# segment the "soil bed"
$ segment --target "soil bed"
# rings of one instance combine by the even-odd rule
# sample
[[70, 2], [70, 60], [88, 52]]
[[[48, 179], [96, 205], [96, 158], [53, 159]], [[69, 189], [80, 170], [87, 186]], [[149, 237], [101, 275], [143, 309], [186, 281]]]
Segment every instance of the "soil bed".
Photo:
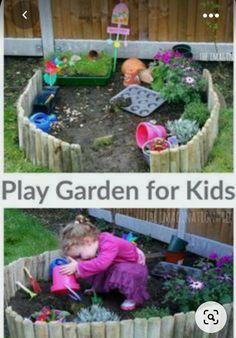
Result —
[[[71, 316], [67, 317], [67, 321], [73, 321], [81, 308], [91, 306], [91, 298], [83, 293], [84, 289], [89, 286], [86, 282], [80, 280], [81, 289], [79, 293], [82, 297], [82, 302], [76, 302], [64, 295], [56, 296], [50, 292], [51, 282], [40, 281], [41, 293], [35, 298], [29, 301], [29, 297], [22, 290], [18, 290], [14, 298], [12, 298], [9, 304], [13, 309], [15, 311], [23, 317], [28, 318], [32, 314], [45, 306], [50, 306], [55, 309], [70, 311]], [[118, 314], [121, 319], [134, 319], [135, 315], [134, 311], [129, 312], [121, 311], [119, 306], [125, 298], [119, 293], [115, 291], [105, 294], [98, 294], [103, 300], [103, 306]], [[161, 288], [163, 281], [164, 280], [155, 278], [149, 275], [148, 288], [150, 295], [150, 300], [145, 303], [143, 307], [149, 306], [162, 307], [163, 295]], [[196, 256], [188, 253], [184, 263], [191, 266], [196, 258]], [[167, 304], [171, 314], [178, 312], [178, 308], [171, 304]], [[148, 263], [149, 271], [151, 271], [153, 266], [156, 262]], [[140, 307], [136, 309], [141, 309], [142, 307]]]
[[[147, 172], [149, 169], [144, 160], [141, 153], [136, 144], [135, 137], [135, 131], [138, 123], [145, 121], [155, 120], [156, 123], [163, 124], [171, 119], [178, 119], [183, 112], [183, 104], [169, 104], [165, 103], [149, 116], [144, 118], [131, 114], [120, 109], [113, 111], [109, 111], [109, 103], [110, 99], [124, 89], [123, 82], [123, 77], [120, 70], [121, 63], [119, 63], [116, 72], [110, 81], [108, 86], [102, 87], [60, 87], [60, 99], [57, 106], [57, 113], [62, 129], [51, 130], [51, 134], [56, 136], [62, 140], [71, 143], [80, 144], [82, 149], [83, 167], [83, 172]], [[111, 144], [94, 147], [94, 139], [112, 134], [112, 139]]]

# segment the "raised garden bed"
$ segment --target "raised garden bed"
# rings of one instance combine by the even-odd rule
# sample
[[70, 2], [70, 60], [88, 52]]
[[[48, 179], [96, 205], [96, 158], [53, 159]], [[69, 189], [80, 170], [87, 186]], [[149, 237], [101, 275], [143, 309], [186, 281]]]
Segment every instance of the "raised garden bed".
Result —
[[[125, 338], [129, 337], [140, 338], [146, 338], [163, 337], [167, 338], [186, 337], [199, 337], [203, 334], [198, 328], [195, 323], [195, 312], [179, 313], [172, 316], [166, 316], [162, 318], [151, 318], [147, 319], [139, 318], [110, 322], [103, 322], [85, 323], [77, 324], [73, 322], [61, 323], [55, 322], [47, 323], [38, 321], [34, 323], [30, 320], [22, 317], [24, 310], [27, 315], [27, 309], [22, 309], [21, 315], [16, 312], [14, 308], [14, 303], [11, 303], [11, 298], [15, 297], [18, 292], [15, 281], [19, 281], [25, 285], [28, 283], [23, 271], [23, 266], [26, 266], [38, 280], [45, 281], [43, 287], [45, 290], [49, 288], [48, 273], [50, 260], [58, 256], [58, 251], [52, 252], [46, 252], [40, 255], [26, 258], [21, 258], [5, 267], [4, 274], [5, 288], [4, 292], [7, 322], [11, 338], [43, 338], [47, 337], [58, 338], [68, 337], [89, 338]], [[229, 338], [233, 337], [233, 317], [232, 304], [226, 304], [224, 306], [228, 315], [228, 321], [221, 333], [221, 337], [225, 337]], [[51, 299], [52, 305], [56, 301], [53, 295]], [[43, 295], [41, 301], [45, 301]], [[22, 305], [25, 302], [22, 298]]]
[[[74, 128], [66, 128], [60, 132], [52, 132], [53, 135], [49, 135], [35, 128], [33, 124], [29, 123], [27, 116], [31, 113], [33, 99], [42, 87], [42, 78], [39, 70], [30, 81], [24, 92], [17, 103], [20, 148], [26, 153], [26, 157], [36, 164], [48, 167], [53, 171], [60, 172], [79, 172], [83, 171], [98, 172], [144, 172], [149, 170], [147, 166], [135, 144], [135, 128], [140, 121], [139, 117], [124, 112], [102, 113], [99, 103], [102, 99], [103, 106], [114, 94], [112, 88], [101, 96], [100, 91], [94, 87], [93, 91], [98, 90], [98, 97], [90, 96], [92, 109], [86, 101], [87, 109], [81, 122], [73, 121]], [[150, 160], [151, 172], [199, 172], [206, 163], [218, 133], [218, 122], [220, 106], [218, 96], [213, 87], [211, 76], [208, 71], [204, 70], [204, 75], [208, 83], [208, 108], [210, 112], [210, 116], [203, 127], [187, 144], [163, 151], [159, 153], [151, 153]], [[153, 116], [155, 120], [165, 122], [165, 118], [180, 118], [183, 106], [169, 105], [163, 104]], [[93, 140], [109, 133], [112, 144], [99, 147], [94, 147]], [[77, 95], [76, 88], [70, 88], [73, 98]], [[89, 88], [83, 88], [82, 91], [89, 91]], [[63, 87], [60, 92], [67, 91]], [[167, 115], [162, 114], [167, 111]], [[99, 161], [94, 160], [99, 157]], [[141, 121], [150, 120], [150, 118]]]

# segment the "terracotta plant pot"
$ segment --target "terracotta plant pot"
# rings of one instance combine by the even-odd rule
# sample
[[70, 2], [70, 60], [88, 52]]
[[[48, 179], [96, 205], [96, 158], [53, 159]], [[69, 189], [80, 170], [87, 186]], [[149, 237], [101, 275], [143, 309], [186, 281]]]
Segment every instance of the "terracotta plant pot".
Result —
[[174, 252], [166, 251], [165, 254], [166, 262], [177, 264], [183, 264], [183, 261], [185, 257], [185, 252]]

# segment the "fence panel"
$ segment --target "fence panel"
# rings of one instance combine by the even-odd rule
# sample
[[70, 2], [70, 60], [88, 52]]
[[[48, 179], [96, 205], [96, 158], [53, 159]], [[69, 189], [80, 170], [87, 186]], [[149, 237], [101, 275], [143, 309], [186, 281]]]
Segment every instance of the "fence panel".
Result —
[[188, 221], [187, 232], [193, 234], [197, 235], [228, 244], [233, 245], [233, 209], [190, 209], [188, 211]]
[[143, 220], [154, 223], [161, 224], [176, 229], [178, 225], [179, 215], [179, 210], [177, 209], [124, 209], [126, 208], [121, 209], [117, 209], [113, 208], [114, 209], [107, 209], [110, 210], [115, 214], [117, 213]]
[[[206, 23], [206, 19], [203, 18], [204, 8], [201, 0], [126, 0], [130, 10], [130, 20], [129, 24], [131, 31], [130, 40], [170, 41], [209, 42], [215, 39], [208, 27]], [[113, 0], [98, 0], [94, 1], [90, 0], [52, 0], [52, 13], [55, 38], [74, 39], [107, 39], [106, 27], [111, 23], [112, 10], [117, 1]], [[216, 36], [218, 42], [233, 42], [233, 2], [230, 0], [215, 0], [220, 5], [219, 12], [220, 16], [219, 19], [211, 19], [218, 23], [218, 30]], [[33, 28], [24, 30], [16, 27], [13, 22], [11, 15], [13, 6], [19, 0], [9, 0], [5, 2], [5, 35], [8, 37], [41, 37], [39, 21]], [[31, 0], [33, 4], [37, 5], [37, 0]], [[31, 19], [29, 10], [29, 20]]]

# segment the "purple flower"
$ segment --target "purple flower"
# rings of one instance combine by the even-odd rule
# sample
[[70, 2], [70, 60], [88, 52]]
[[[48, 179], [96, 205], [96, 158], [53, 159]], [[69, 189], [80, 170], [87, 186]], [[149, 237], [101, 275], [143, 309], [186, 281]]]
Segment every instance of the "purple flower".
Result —
[[154, 60], [158, 61], [162, 61], [165, 64], [170, 64], [171, 60], [171, 59], [176, 58], [178, 58], [182, 56], [183, 55], [178, 52], [174, 52], [171, 50], [168, 50], [164, 51], [160, 51], [154, 56]]
[[208, 258], [211, 260], [216, 260], [218, 257], [217, 253], [212, 253], [210, 254], [209, 254]]
[[175, 58], [179, 58], [183, 56], [183, 54], [181, 52], [177, 51], [175, 51], [174, 56]]
[[220, 259], [216, 262], [216, 266], [219, 267], [223, 266], [224, 264], [231, 263], [233, 259], [233, 257], [231, 256], [224, 256], [220, 257]]

